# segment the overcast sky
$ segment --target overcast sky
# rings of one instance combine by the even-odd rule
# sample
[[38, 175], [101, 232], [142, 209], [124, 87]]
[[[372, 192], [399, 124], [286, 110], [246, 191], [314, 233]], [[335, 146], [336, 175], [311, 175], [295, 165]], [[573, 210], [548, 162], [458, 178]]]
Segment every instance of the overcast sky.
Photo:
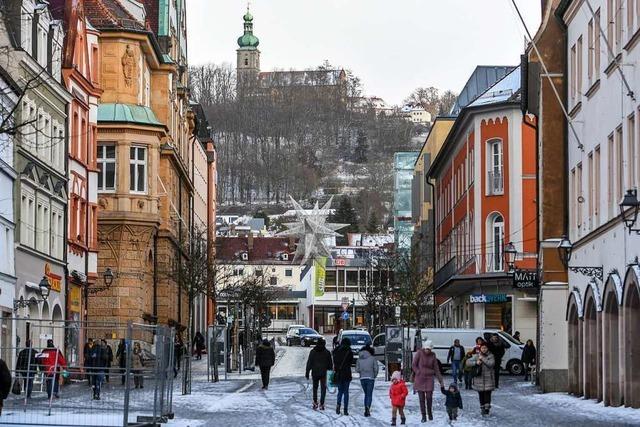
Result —
[[[416, 87], [429, 86], [460, 91], [476, 65], [516, 65], [524, 47], [524, 32], [510, 0], [252, 0], [251, 9], [254, 19], [254, 34], [260, 39], [261, 69], [265, 71], [275, 69], [303, 69], [321, 64], [325, 59], [337, 66], [350, 69], [362, 79], [365, 94], [380, 96], [393, 105], [399, 103]], [[243, 15], [246, 9], [246, 0], [187, 0], [189, 41], [189, 59], [191, 64], [236, 62], [237, 37], [243, 34]], [[540, 22], [540, 0], [516, 0], [531, 30], [534, 34]]]

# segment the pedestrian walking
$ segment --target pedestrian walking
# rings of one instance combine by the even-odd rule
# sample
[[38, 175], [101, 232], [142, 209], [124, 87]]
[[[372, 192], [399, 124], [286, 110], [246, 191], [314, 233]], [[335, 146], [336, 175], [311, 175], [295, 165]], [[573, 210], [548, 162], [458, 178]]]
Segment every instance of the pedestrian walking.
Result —
[[[311, 373], [313, 388], [313, 409], [325, 410], [325, 401], [327, 386], [327, 373], [329, 370], [333, 370], [333, 362], [331, 354], [326, 348], [326, 344], [324, 339], [320, 339], [315, 346], [310, 352], [307, 361], [305, 373], [306, 379], [309, 379], [309, 374]], [[320, 402], [318, 406], [318, 388], [320, 386]]]
[[3, 408], [3, 402], [9, 395], [11, 388], [12, 384], [12, 380], [11, 373], [6, 363], [3, 359], [0, 359], [0, 416]]
[[90, 353], [94, 345], [94, 341], [93, 338], [88, 338], [88, 339], [84, 346], [83, 351], [83, 359], [85, 371], [85, 376], [87, 380], [90, 387], [92, 387], [91, 369], [90, 364]]
[[471, 390], [473, 375], [472, 371], [472, 367], [465, 363], [475, 355], [474, 350], [470, 350], [465, 356], [462, 361], [462, 368], [463, 372], [465, 389], [467, 390]]
[[332, 342], [332, 349], [335, 350], [339, 344], [338, 339], [338, 334], [337, 334], [333, 337]]
[[532, 340], [528, 339], [524, 347], [521, 358], [524, 368], [524, 381], [527, 381], [529, 378], [531, 367], [532, 364], [533, 366], [536, 362], [536, 349]]
[[181, 364], [181, 360], [184, 353], [184, 343], [180, 334], [176, 332], [174, 342], [174, 378], [176, 378], [180, 370]]
[[143, 371], [144, 365], [143, 354], [140, 343], [138, 341], [134, 342], [132, 358], [132, 369], [134, 381], [134, 386], [136, 389], [140, 388], [140, 389], [144, 388], [144, 380]]
[[101, 341], [103, 345], [106, 349], [107, 355], [107, 366], [105, 370], [105, 379], [106, 383], [110, 383], [110, 373], [114, 358], [114, 356], [112, 348], [105, 339], [102, 339]]
[[262, 382], [263, 386], [262, 389], [267, 390], [269, 384], [271, 367], [275, 365], [275, 352], [269, 341], [265, 338], [260, 345], [256, 348], [255, 365], [260, 367]]
[[119, 343], [116, 353], [116, 358], [118, 361], [118, 365], [120, 369], [121, 375], [121, 385], [125, 385], [126, 378], [127, 374], [126, 372], [127, 360], [126, 342], [124, 338], [122, 338]]
[[195, 335], [194, 342], [195, 351], [196, 355], [196, 360], [201, 360], [202, 358], [202, 353], [205, 348], [205, 338], [202, 333], [198, 331]]
[[364, 405], [365, 407], [364, 416], [369, 418], [375, 383], [378, 373], [378, 362], [374, 355], [374, 349], [368, 344], [359, 352], [359, 356], [357, 361], [355, 370], [359, 373], [361, 385], [364, 393]]
[[31, 347], [31, 340], [26, 340], [24, 349], [19, 352], [16, 365], [16, 374], [23, 380], [24, 388], [28, 398], [31, 398], [33, 383], [37, 370], [38, 365], [37, 358], [37, 351]]
[[460, 382], [463, 373], [461, 369], [461, 364], [465, 354], [465, 349], [460, 343], [459, 339], [455, 339], [453, 345], [449, 349], [447, 359], [447, 363], [451, 364], [453, 378], [456, 383]]
[[391, 377], [391, 385], [389, 391], [389, 395], [392, 406], [392, 417], [391, 426], [396, 426], [397, 415], [399, 412], [401, 419], [401, 425], [406, 425], [406, 419], [404, 409], [408, 394], [408, 390], [400, 371], [394, 371]]
[[466, 364], [472, 368], [473, 379], [472, 384], [473, 389], [478, 392], [481, 412], [482, 415], [488, 415], [491, 407], [491, 396], [492, 392], [495, 388], [495, 370], [494, 372], [495, 359], [493, 355], [486, 344], [483, 344], [479, 353], [468, 359]]
[[481, 337], [477, 337], [475, 341], [474, 353], [476, 353], [476, 354], [480, 352], [480, 349], [483, 344], [485, 344], [485, 340]]
[[349, 338], [344, 337], [340, 344], [333, 352], [333, 363], [335, 371], [335, 382], [338, 388], [337, 397], [336, 414], [340, 415], [341, 405], [342, 404], [344, 415], [349, 415], [348, 411], [349, 397], [349, 388], [352, 377], [351, 367], [353, 363], [353, 354], [351, 348], [351, 343]]
[[427, 340], [423, 345], [423, 348], [417, 351], [413, 359], [412, 367], [414, 375], [414, 391], [417, 391], [419, 397], [422, 422], [426, 422], [428, 417], [429, 420], [433, 420], [432, 407], [432, 402], [434, 386], [434, 378], [437, 378], [441, 386], [445, 386], [443, 380], [435, 353], [432, 352], [433, 345], [431, 340]]
[[463, 410], [462, 398], [456, 382], [450, 384], [448, 390], [441, 386], [441, 392], [446, 396], [445, 404], [446, 410], [450, 421], [457, 420], [458, 410]]
[[51, 399], [52, 395], [56, 398], [59, 398], [59, 391], [60, 373], [66, 370], [67, 363], [61, 351], [56, 348], [52, 339], [48, 339], [47, 342], [47, 347], [38, 355], [39, 363], [44, 371], [47, 393], [48, 398]]
[[499, 382], [500, 374], [502, 359], [505, 353], [505, 348], [501, 340], [497, 334], [491, 335], [491, 337], [488, 343], [487, 343], [489, 350], [492, 354], [494, 358], [495, 363], [494, 368], [495, 388], [499, 388]]
[[100, 400], [101, 388], [108, 362], [108, 351], [104, 342], [102, 341], [96, 341], [89, 351], [89, 363], [92, 381], [93, 399], [96, 400]]

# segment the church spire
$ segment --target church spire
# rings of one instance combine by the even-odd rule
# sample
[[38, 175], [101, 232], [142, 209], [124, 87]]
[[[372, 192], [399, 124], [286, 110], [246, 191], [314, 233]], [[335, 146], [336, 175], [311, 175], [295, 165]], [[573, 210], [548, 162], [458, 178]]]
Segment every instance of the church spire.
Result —
[[255, 50], [259, 44], [259, 40], [253, 33], [253, 17], [250, 12], [250, 7], [248, 2], [247, 7], [247, 11], [243, 17], [244, 23], [244, 35], [238, 38], [238, 44], [241, 49], [251, 50]]

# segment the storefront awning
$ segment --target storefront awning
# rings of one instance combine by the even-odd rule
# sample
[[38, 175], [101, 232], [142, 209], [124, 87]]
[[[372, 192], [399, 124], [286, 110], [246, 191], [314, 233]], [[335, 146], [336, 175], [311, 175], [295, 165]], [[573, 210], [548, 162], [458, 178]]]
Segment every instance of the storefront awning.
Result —
[[477, 291], [483, 288], [498, 287], [502, 287], [506, 286], [510, 288], [513, 287], [513, 278], [502, 271], [497, 273], [472, 274], [456, 275], [452, 276], [435, 291], [435, 295], [441, 296], [452, 297], [468, 294], [473, 291]]

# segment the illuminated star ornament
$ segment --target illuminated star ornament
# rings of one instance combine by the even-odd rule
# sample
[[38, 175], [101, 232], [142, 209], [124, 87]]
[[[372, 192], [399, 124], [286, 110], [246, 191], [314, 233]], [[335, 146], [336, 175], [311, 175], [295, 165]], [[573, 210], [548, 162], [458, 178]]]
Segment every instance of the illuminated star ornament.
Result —
[[286, 230], [277, 234], [277, 236], [295, 236], [298, 240], [294, 260], [302, 257], [301, 265], [319, 256], [325, 256], [331, 258], [331, 253], [326, 243], [326, 239], [330, 237], [341, 237], [336, 231], [349, 225], [347, 224], [328, 223], [327, 219], [333, 197], [331, 197], [324, 206], [320, 209], [317, 200], [312, 210], [305, 210], [299, 203], [289, 196], [296, 213], [297, 222], [283, 224], [288, 228]]

